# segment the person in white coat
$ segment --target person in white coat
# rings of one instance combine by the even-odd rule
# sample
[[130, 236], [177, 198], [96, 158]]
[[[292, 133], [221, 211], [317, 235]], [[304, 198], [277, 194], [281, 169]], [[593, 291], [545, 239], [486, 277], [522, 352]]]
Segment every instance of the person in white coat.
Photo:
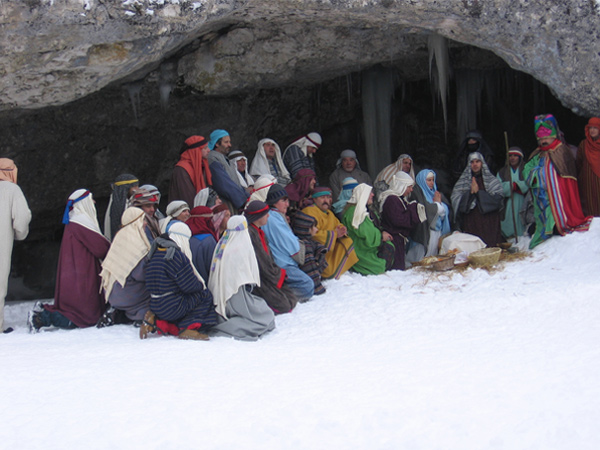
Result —
[[17, 184], [17, 168], [12, 160], [7, 158], [0, 158], [0, 331], [9, 333], [12, 329], [4, 330], [4, 305], [8, 287], [8, 280], [10, 271], [13, 240], [22, 240], [27, 237], [31, 218], [31, 213], [22, 191]]

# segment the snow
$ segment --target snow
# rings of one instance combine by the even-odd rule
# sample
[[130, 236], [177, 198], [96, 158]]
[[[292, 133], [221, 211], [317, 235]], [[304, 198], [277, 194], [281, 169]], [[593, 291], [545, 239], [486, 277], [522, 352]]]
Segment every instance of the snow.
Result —
[[277, 329], [256, 343], [214, 337], [208, 342], [181, 341], [171, 337], [154, 337], [142, 342], [133, 326], [119, 326], [28, 334], [25, 317], [33, 302], [8, 303], [5, 325], [15, 327], [14, 333], [0, 336], [1, 381], [3, 405], [0, 414], [0, 440], [3, 448], [85, 449], [193, 447], [215, 449], [379, 449], [484, 448], [595, 449], [600, 438], [600, 309], [598, 303], [600, 260], [600, 222], [595, 219], [589, 232], [556, 237], [543, 244], [524, 260], [501, 263], [495, 270], [472, 269], [439, 274], [420, 269], [367, 277], [348, 273], [339, 280], [326, 282], [328, 293], [296, 308], [292, 314], [277, 316]]

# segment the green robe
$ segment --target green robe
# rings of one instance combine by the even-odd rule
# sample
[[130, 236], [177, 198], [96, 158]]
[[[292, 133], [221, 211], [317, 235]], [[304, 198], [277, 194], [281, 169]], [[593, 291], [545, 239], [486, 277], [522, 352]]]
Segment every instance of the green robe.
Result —
[[[530, 189], [526, 181], [520, 179], [519, 172], [510, 168], [511, 181], [507, 181], [503, 180], [499, 172], [497, 178], [502, 182], [503, 190], [503, 194], [505, 198], [505, 205], [503, 213], [504, 217], [501, 222], [501, 230], [504, 237], [509, 238], [515, 236], [515, 226], [517, 233], [517, 237], [521, 236], [525, 233], [525, 228], [520, 218], [519, 213], [523, 205], [525, 198], [524, 194]], [[516, 183], [523, 194], [514, 191], [511, 198], [512, 182]], [[514, 223], [513, 220], [513, 203], [514, 205]]]
[[375, 274], [381, 274], [385, 272], [385, 260], [377, 257], [378, 249], [382, 242], [382, 233], [374, 224], [368, 216], [356, 230], [352, 225], [352, 221], [356, 205], [351, 205], [343, 215], [342, 222], [347, 229], [349, 237], [354, 241], [354, 249], [358, 258], [358, 262], [351, 268], [355, 271], [364, 275]]

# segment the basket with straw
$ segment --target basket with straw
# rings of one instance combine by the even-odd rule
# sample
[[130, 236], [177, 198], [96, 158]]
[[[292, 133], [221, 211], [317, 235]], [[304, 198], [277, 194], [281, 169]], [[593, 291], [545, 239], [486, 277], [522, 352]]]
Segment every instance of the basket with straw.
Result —
[[495, 247], [490, 248], [486, 248], [479, 250], [473, 252], [469, 254], [469, 261], [471, 265], [480, 267], [491, 266], [495, 264], [499, 261], [502, 252], [501, 248]]
[[436, 261], [431, 264], [431, 268], [436, 271], [446, 271], [452, 269], [454, 266], [454, 262], [456, 255], [452, 253], [451, 255], [443, 256], [438, 257]]

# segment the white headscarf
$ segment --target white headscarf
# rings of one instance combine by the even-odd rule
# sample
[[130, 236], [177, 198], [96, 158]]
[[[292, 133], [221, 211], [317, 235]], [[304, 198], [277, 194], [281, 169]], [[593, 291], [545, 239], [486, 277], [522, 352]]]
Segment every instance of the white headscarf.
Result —
[[198, 192], [195, 197], [194, 199], [194, 203], [193, 207], [202, 206], [206, 206], [209, 196], [210, 189], [207, 187]]
[[242, 187], [245, 188], [254, 185], [254, 179], [249, 175], [248, 170], [248, 165], [246, 165], [243, 176], [239, 171], [237, 167], [237, 162], [243, 158], [246, 162], [248, 161], [245, 155], [239, 150], [233, 150], [228, 156], [230, 166], [235, 170], [239, 181]]
[[408, 174], [402, 171], [398, 171], [393, 177], [391, 181], [390, 188], [380, 194], [379, 200], [380, 206], [381, 211], [387, 197], [391, 195], [395, 195], [399, 197], [402, 197], [406, 191], [407, 188], [414, 185], [415, 183], [414, 179]]
[[348, 202], [348, 204], [352, 204], [356, 205], [352, 221], [353, 228], [358, 229], [368, 215], [367, 205], [372, 189], [372, 187], [364, 183], [362, 183], [355, 187], [353, 191], [352, 196]]
[[121, 219], [122, 226], [115, 236], [108, 252], [102, 264], [102, 270], [100, 275], [102, 279], [102, 287], [105, 292], [105, 298], [107, 302], [111, 292], [115, 281], [118, 281], [121, 286], [125, 286], [126, 280], [130, 273], [147, 254], [151, 246], [144, 228], [145, 212], [139, 208], [133, 207], [129, 207], [124, 212]]
[[313, 157], [307, 154], [307, 147], [310, 146], [317, 148], [321, 146], [322, 142], [322, 138], [319, 133], [315, 132], [311, 132], [304, 136], [303, 136], [292, 143], [286, 148], [286, 152], [290, 146], [294, 145], [299, 146], [304, 156], [308, 156]]
[[200, 274], [199, 274], [192, 261], [192, 255], [189, 240], [192, 236], [192, 233], [188, 225], [179, 221], [174, 221], [168, 232], [169, 238], [176, 243], [182, 252], [187, 258], [196, 276], [203, 284], [206, 288], [205, 282]]
[[253, 201], [258, 200], [264, 202], [266, 202], [267, 195], [270, 187], [277, 183], [277, 179], [271, 175], [264, 175], [257, 179], [254, 185], [254, 189], [247, 202], [247, 204]]
[[231, 217], [228, 222], [227, 228], [217, 245], [213, 254], [213, 260], [208, 285], [210, 291], [212, 292], [217, 313], [226, 319], [226, 303], [233, 295], [237, 293], [240, 287], [248, 284], [260, 286], [260, 279], [257, 259], [248, 231], [248, 226], [245, 217], [237, 215]]
[[170, 222], [177, 217], [183, 212], [190, 209], [189, 205], [184, 201], [176, 200], [169, 203], [166, 210], [167, 214], [165, 218], [159, 220], [160, 229], [161, 233], [165, 233]]
[[[72, 208], [69, 213], [69, 222], [73, 222], [101, 235], [103, 235], [100, 229], [97, 217], [97, 213], [91, 192], [89, 194], [80, 200], [73, 203]], [[78, 189], [69, 196], [68, 200], [76, 200], [86, 193], [87, 189]]]
[[291, 178], [291, 177], [283, 162], [279, 145], [273, 140], [269, 138], [265, 138], [258, 142], [258, 147], [251, 165], [249, 173], [254, 176], [271, 175], [268, 159], [266, 156], [263, 144], [269, 142], [274, 144], [276, 152], [275, 155], [276, 163], [280, 171], [282, 177], [286, 177]]

